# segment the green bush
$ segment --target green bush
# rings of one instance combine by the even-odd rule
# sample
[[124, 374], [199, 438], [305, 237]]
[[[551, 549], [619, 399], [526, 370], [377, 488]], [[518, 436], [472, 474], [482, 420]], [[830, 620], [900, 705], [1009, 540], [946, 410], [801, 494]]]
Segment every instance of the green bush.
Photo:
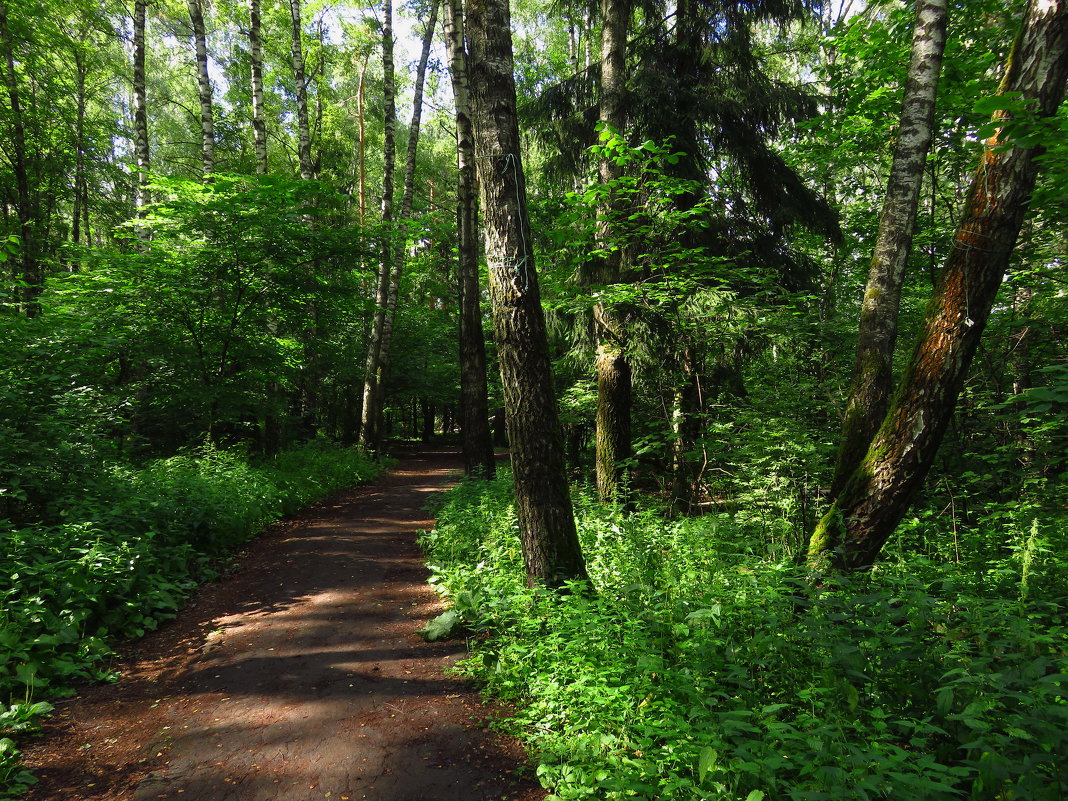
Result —
[[240, 453], [204, 446], [190, 453], [154, 462], [139, 470], [114, 465], [97, 480], [98, 494], [86, 494], [64, 511], [71, 522], [60, 525], [0, 529], [0, 699], [7, 698], [10, 709], [0, 719], [0, 797], [27, 783], [12, 736], [31, 728], [34, 718], [51, 710], [41, 699], [67, 695], [78, 682], [108, 678], [112, 645], [119, 639], [141, 636], [172, 615], [197, 582], [212, 577], [211, 559], [253, 536], [269, 522], [335, 491], [373, 478], [380, 468], [359, 450], [316, 442], [254, 467]]
[[460, 487], [444, 504], [437, 529], [423, 538], [437, 581], [469, 625], [489, 630], [494, 636], [474, 638], [464, 671], [485, 681], [489, 692], [517, 701], [520, 709], [510, 725], [533, 748], [539, 777], [561, 799], [932, 799], [1060, 799], [1068, 795], [1068, 628], [1054, 594], [1063, 581], [1063, 567], [1048, 559], [1025, 580], [1018, 554], [979, 570], [972, 566], [913, 558], [884, 564], [870, 574], [816, 589], [791, 562], [768, 557], [779, 549], [760, 540], [760, 526], [745, 527], [743, 514], [666, 522], [650, 510], [626, 517], [581, 494], [576, 503], [579, 529], [597, 594], [559, 595], [525, 588], [507, 480]]

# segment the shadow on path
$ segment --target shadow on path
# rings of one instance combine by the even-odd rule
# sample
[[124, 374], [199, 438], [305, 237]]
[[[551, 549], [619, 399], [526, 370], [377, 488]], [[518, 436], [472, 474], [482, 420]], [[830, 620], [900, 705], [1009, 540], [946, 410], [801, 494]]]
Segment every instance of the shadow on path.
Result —
[[201, 590], [176, 621], [136, 645], [141, 652], [124, 667], [125, 678], [113, 687], [95, 688], [61, 707], [45, 743], [27, 751], [27, 761], [42, 779], [32, 801], [152, 801], [162, 799], [193, 801], [454, 801], [505, 799], [535, 801], [545, 794], [530, 781], [515, 776], [522, 757], [515, 743], [477, 727], [487, 713], [469, 685], [443, 672], [463, 653], [460, 643], [425, 643], [413, 633], [441, 608], [429, 586], [415, 535], [433, 524], [424, 509], [429, 494], [452, 484], [461, 461], [453, 451], [428, 449], [400, 454], [401, 462], [375, 485], [344, 492], [306, 511], [298, 520], [273, 527], [249, 549], [234, 574]]

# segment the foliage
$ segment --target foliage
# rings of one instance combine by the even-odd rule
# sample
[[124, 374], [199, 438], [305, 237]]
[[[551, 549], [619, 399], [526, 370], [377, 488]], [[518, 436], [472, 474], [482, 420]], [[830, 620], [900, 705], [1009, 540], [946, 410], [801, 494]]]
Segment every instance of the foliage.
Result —
[[[1068, 628], [1060, 602], [1068, 571], [1054, 553], [1064, 546], [1064, 530], [1046, 532], [1049, 539], [1023, 538], [1022, 546], [960, 564], [939, 555], [893, 560], [872, 573], [816, 588], [746, 515], [716, 514], [693, 520], [666, 521], [651, 509], [628, 515], [601, 506], [584, 493], [578, 500], [579, 527], [598, 594], [558, 595], [524, 587], [507, 487], [472, 482], [451, 493], [441, 512], [438, 529], [423, 538], [436, 580], [467, 624], [491, 633], [468, 641], [475, 650], [463, 670], [485, 681], [488, 690], [520, 704], [509, 727], [532, 746], [542, 782], [559, 798], [742, 799], [1008, 798], [1059, 799], [1068, 789], [1065, 744]], [[932, 538], [939, 521], [925, 524]]]
[[139, 637], [171, 616], [198, 582], [216, 575], [215, 560], [248, 539], [270, 522], [334, 491], [374, 477], [379, 469], [361, 450], [314, 442], [253, 466], [242, 453], [206, 446], [135, 469], [114, 463], [90, 490], [64, 506], [65, 523], [0, 530], [0, 696], [11, 705], [0, 717], [0, 794], [25, 782], [11, 738], [33, 730], [37, 718], [52, 711], [45, 699], [66, 696], [81, 682], [114, 678], [110, 665], [113, 645], [120, 639]]

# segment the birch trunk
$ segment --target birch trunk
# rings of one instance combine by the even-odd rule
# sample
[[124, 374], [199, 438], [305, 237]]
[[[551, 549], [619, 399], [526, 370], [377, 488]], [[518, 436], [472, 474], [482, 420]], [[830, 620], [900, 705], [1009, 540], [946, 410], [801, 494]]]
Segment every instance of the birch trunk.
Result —
[[[993, 118], [1000, 127], [986, 143], [951, 250], [929, 306], [916, 350], [885, 418], [859, 467], [852, 473], [834, 504], [817, 526], [809, 543], [809, 561], [818, 566], [828, 560], [836, 569], [862, 569], [870, 566], [906, 511], [913, 494], [924, 479], [943, 436], [1016, 242], [1037, 174], [1036, 158], [1042, 147], [1014, 147], [1004, 124], [1012, 121], [1008, 111], [998, 111]], [[1068, 70], [1068, 0], [1030, 0], [998, 94], [1018, 93], [1039, 116], [1053, 116], [1063, 98]]]
[[302, 20], [300, 0], [290, 0], [290, 12], [292, 32], [291, 53], [296, 93], [298, 130], [298, 156], [301, 179], [310, 180], [315, 177], [311, 155], [311, 142], [307, 93], [307, 84], [302, 43]]
[[893, 358], [897, 335], [897, 320], [903, 281], [911, 247], [926, 158], [933, 135], [936, 94], [945, 43], [947, 0], [921, 0], [917, 4], [910, 59], [897, 140], [879, 224], [877, 239], [861, 308], [857, 351], [850, 392], [844, 416], [842, 437], [830, 497], [836, 497], [853, 471], [858, 466], [886, 413], [893, 387]]
[[[401, 277], [404, 264], [405, 232], [399, 229], [386, 245], [390, 252], [387, 265], [384, 260], [382, 276], [386, 276], [386, 266], [389, 268], [384, 308], [380, 308], [381, 323], [373, 346], [375, 365], [368, 373], [375, 377], [369, 394], [367, 386], [364, 395], [364, 425], [372, 434], [363, 441], [376, 448], [380, 438], [379, 430], [386, 389], [385, 376], [389, 361], [392, 335]], [[427, 63], [437, 17], [438, 4], [436, 0], [431, 5], [426, 29], [423, 37], [420, 60], [417, 70], [414, 90], [413, 111], [407, 148], [399, 219], [402, 224], [410, 218], [414, 192], [414, 178], [421, 124], [422, 102]], [[390, 92], [392, 92], [392, 38], [389, 58], [390, 72]], [[369, 399], [372, 406], [366, 406]]]
[[151, 202], [148, 188], [150, 165], [150, 158], [147, 116], [147, 97], [145, 68], [146, 46], [145, 40], [146, 22], [146, 0], [135, 0], [133, 23], [133, 82], [134, 104], [134, 145], [136, 166], [138, 171], [135, 199], [139, 212]]
[[[86, 94], [86, 84], [87, 70], [82, 50], [76, 44], [72, 51], [75, 64], [77, 104], [75, 130], [75, 162], [74, 191], [72, 211], [72, 241], [76, 244], [80, 244], [81, 234], [81, 218], [84, 203], [87, 212], [87, 197], [85, 171], [85, 123], [87, 103]], [[88, 246], [88, 227], [86, 227], [86, 237]]]
[[392, 275], [392, 248], [395, 154], [396, 107], [395, 103], [392, 10], [392, 0], [384, 0], [382, 30], [384, 111], [384, 157], [383, 190], [381, 209], [384, 234], [380, 249], [380, 264], [376, 294], [377, 308], [368, 344], [368, 351], [365, 366], [365, 379], [361, 412], [360, 443], [374, 449], [379, 443], [380, 410], [376, 405], [381, 380], [380, 361], [382, 338], [387, 313]]
[[200, 105], [203, 175], [210, 175], [215, 169], [212, 91], [208, 67], [208, 58], [204, 20], [202, 11], [201, 0], [186, 0], [192, 28], [198, 77], [198, 90]]
[[444, 0], [445, 39], [456, 108], [457, 168], [458, 281], [460, 308], [459, 344], [460, 354], [460, 425], [466, 475], [495, 476], [495, 462], [489, 422], [485, 343], [482, 325], [477, 238], [478, 219], [473, 129], [470, 104], [462, 0]]
[[570, 580], [585, 580], [586, 573], [571, 507], [560, 426], [527, 212], [525, 180], [521, 162], [508, 0], [470, 0], [467, 17], [476, 151], [485, 220], [485, 247], [490, 276], [490, 293], [512, 454], [516, 509], [528, 582], [560, 587]]
[[262, 49], [260, 0], [250, 0], [250, 32], [249, 30], [253, 115], [252, 122], [256, 163], [256, 174], [265, 175], [268, 169], [267, 156], [267, 145], [263, 77], [263, 56]]

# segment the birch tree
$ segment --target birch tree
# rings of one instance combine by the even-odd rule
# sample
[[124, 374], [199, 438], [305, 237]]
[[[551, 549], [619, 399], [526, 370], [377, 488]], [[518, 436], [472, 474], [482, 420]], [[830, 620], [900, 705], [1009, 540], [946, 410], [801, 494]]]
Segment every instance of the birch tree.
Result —
[[200, 120], [201, 128], [203, 173], [206, 177], [213, 172], [215, 164], [212, 90], [208, 67], [208, 58], [204, 17], [200, 0], [187, 0], [187, 6], [191, 24], [198, 78], [198, 93], [200, 104]]
[[298, 139], [298, 157], [301, 179], [310, 180], [314, 178], [314, 169], [311, 154], [311, 141], [307, 95], [307, 83], [302, 42], [302, 16], [300, 0], [290, 0], [290, 13], [292, 34], [291, 45], [291, 54], [297, 105]]
[[145, 67], [146, 51], [146, 0], [135, 0], [133, 20], [133, 84], [134, 106], [134, 141], [135, 161], [138, 172], [136, 179], [136, 204], [139, 210], [148, 205], [150, 201], [148, 185], [149, 181], [150, 159], [147, 108], [147, 96]]
[[897, 139], [874, 251], [861, 308], [857, 351], [850, 393], [844, 415], [842, 439], [831, 491], [832, 497], [836, 496], [863, 456], [886, 412], [893, 389], [893, 358], [897, 335], [897, 321], [901, 292], [912, 241], [926, 157], [933, 137], [935, 102], [946, 36], [947, 0], [921, 0], [917, 5], [908, 72]]
[[[385, 395], [385, 376], [388, 365], [401, 276], [403, 271], [405, 238], [402, 231], [398, 231], [384, 245], [378, 288], [378, 307], [369, 347], [363, 406], [363, 425], [361, 429], [361, 442], [376, 448], [380, 438], [381, 418]], [[414, 88], [413, 109], [406, 155], [399, 220], [402, 224], [410, 218], [414, 192], [414, 182], [421, 123], [423, 90], [430, 49], [437, 18], [438, 4], [436, 0], [431, 5], [424, 35]], [[393, 58], [392, 25], [390, 21], [389, 45], [383, 38], [384, 67], [388, 50], [387, 130], [390, 134], [387, 143], [387, 168], [390, 174], [389, 187], [392, 196], [394, 151], [395, 103], [393, 92]], [[385, 199], [383, 205], [383, 222], [387, 221]], [[393, 220], [391, 197], [389, 211], [389, 222]]]
[[256, 173], [262, 175], [267, 173], [267, 145], [263, 77], [263, 62], [261, 8], [260, 0], [250, 0], [250, 26], [249, 33], [252, 101], [253, 113], [252, 123], [256, 164]]
[[1020, 131], [1038, 128], [1043, 117], [1053, 116], [1063, 98], [1068, 70], [1068, 0], [1030, 0], [1018, 35], [1006, 63], [993, 121], [994, 132], [986, 141], [950, 251], [927, 311], [916, 349], [888, 411], [863, 460], [851, 474], [831, 508], [815, 528], [808, 550], [810, 563], [850, 570], [869, 567], [900, 521], [926, 475], [941, 442], [1013, 252], [1036, 178], [1042, 147]]

